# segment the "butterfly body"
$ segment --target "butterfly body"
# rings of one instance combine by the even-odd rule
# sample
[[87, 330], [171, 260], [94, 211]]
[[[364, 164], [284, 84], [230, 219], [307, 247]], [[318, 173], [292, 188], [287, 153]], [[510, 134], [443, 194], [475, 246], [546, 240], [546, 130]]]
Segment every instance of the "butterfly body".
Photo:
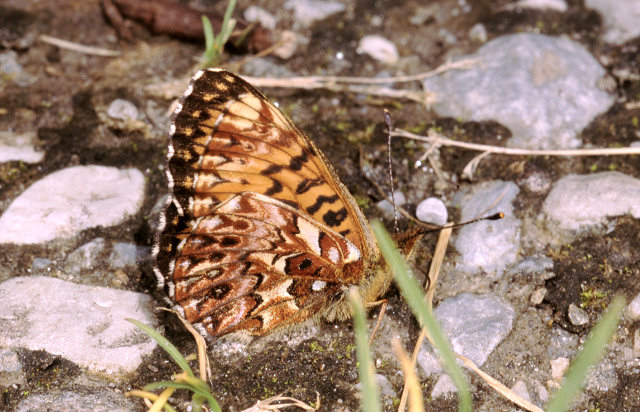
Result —
[[156, 261], [155, 272], [171, 303], [210, 340], [222, 336], [232, 336], [246, 340], [320, 318], [331, 320], [348, 318], [350, 311], [345, 297], [349, 286], [357, 286], [365, 301], [373, 301], [387, 289], [389, 278], [368, 222], [333, 169], [316, 146], [263, 95], [240, 77], [224, 70], [210, 69], [196, 73], [175, 112], [170, 132], [167, 168], [170, 194], [160, 224], [153, 252]]

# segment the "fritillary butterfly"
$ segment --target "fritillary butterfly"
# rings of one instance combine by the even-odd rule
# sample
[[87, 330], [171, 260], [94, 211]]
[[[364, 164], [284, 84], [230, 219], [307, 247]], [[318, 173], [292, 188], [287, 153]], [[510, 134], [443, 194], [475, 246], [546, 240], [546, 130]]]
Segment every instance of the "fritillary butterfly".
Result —
[[218, 69], [207, 69], [195, 75], [175, 112], [170, 131], [167, 172], [170, 193], [160, 224], [154, 252], [159, 283], [176, 309], [210, 340], [225, 335], [247, 340], [311, 320], [343, 320], [351, 314], [345, 294], [349, 286], [356, 285], [366, 302], [374, 301], [388, 286], [389, 276], [383, 267], [379, 250], [368, 222], [330, 164], [312, 141], [261, 93], [237, 75]]

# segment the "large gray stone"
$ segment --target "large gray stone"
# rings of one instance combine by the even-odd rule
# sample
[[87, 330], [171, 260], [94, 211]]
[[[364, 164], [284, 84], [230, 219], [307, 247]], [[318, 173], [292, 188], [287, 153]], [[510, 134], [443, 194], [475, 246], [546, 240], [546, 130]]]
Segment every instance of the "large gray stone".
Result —
[[579, 44], [567, 38], [532, 34], [514, 34], [499, 37], [485, 44], [476, 53], [463, 58], [477, 60], [471, 68], [464, 70], [453, 70], [424, 80], [424, 88], [437, 93], [437, 101], [433, 106], [438, 114], [466, 120], [481, 121], [494, 120], [509, 128], [514, 136], [507, 142], [508, 146], [536, 149], [572, 148], [582, 145], [578, 133], [598, 115], [606, 111], [614, 103], [614, 97], [597, 87], [598, 81], [606, 72], [592, 55]]
[[604, 172], [585, 175], [567, 175], [556, 182], [543, 204], [543, 211], [552, 222], [553, 227], [574, 231], [602, 224], [607, 217], [629, 214], [636, 218], [640, 218], [640, 179], [635, 178], [618, 172]]
[[136, 370], [145, 355], [149, 355], [157, 344], [125, 319], [134, 318], [143, 323], [154, 325], [156, 321], [153, 312], [153, 301], [149, 296], [135, 292], [80, 285], [54, 278], [41, 276], [12, 278], [0, 284], [0, 340], [0, 347], [25, 348], [32, 350], [44, 350], [52, 354], [59, 355], [93, 372], [114, 375], [126, 375]]
[[117, 168], [91, 165], [70, 167], [50, 174], [33, 184], [14, 200], [0, 218], [0, 243], [32, 244], [45, 242], [58, 238], [71, 238], [83, 229], [99, 226], [111, 226], [121, 222], [138, 211], [144, 200], [145, 179], [143, 174], [135, 168], [121, 170]]

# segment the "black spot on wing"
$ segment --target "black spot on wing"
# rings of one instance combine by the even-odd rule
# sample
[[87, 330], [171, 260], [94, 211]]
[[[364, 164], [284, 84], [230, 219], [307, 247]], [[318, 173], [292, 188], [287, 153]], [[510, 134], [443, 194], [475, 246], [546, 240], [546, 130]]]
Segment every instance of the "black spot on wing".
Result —
[[306, 209], [308, 213], [312, 215], [316, 213], [321, 208], [323, 204], [327, 203], [331, 203], [330, 204], [335, 202], [339, 199], [338, 195], [329, 196], [321, 195], [316, 198], [316, 202], [312, 205], [310, 206]]
[[264, 175], [269, 175], [274, 174], [280, 172], [283, 168], [284, 167], [274, 164], [272, 164], [267, 168], [261, 171], [261, 174]]
[[323, 185], [324, 181], [322, 178], [317, 178], [315, 179], [305, 179], [299, 183], [296, 189], [296, 194], [302, 194], [308, 191], [315, 186]]
[[311, 266], [313, 263], [312, 259], [306, 258], [304, 260], [298, 264], [298, 269], [300, 270], [304, 270]]
[[337, 211], [333, 211], [331, 210], [327, 212], [323, 215], [323, 220], [328, 226], [333, 227], [339, 226], [347, 217], [347, 210], [344, 208], [342, 208]]
[[308, 157], [306, 152], [303, 152], [301, 155], [291, 158], [290, 162], [288, 167], [292, 170], [294, 171], [298, 171], [302, 169], [303, 165], [307, 162], [308, 162]]
[[283, 191], [283, 185], [277, 180], [273, 179], [273, 183], [271, 187], [265, 191], [265, 195], [270, 196], [272, 196], [279, 193]]

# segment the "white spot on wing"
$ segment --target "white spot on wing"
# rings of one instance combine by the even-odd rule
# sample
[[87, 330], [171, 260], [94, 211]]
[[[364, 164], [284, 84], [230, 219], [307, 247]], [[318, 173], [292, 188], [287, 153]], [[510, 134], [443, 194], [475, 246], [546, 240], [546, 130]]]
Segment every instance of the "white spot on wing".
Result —
[[175, 197], [172, 197], [172, 200], [174, 204], [175, 205], [179, 215], [182, 216], [184, 216], [184, 212], [182, 207]]
[[319, 242], [319, 232], [317, 227], [305, 219], [298, 219], [298, 228], [300, 231], [299, 237], [303, 240], [316, 255], [321, 256], [321, 250]]
[[350, 241], [346, 240], [348, 247], [349, 254], [345, 257], [345, 263], [355, 262], [361, 258], [361, 253], [357, 246]]
[[205, 70], [199, 70], [193, 77], [193, 81], [198, 80], [205, 72]]
[[338, 249], [334, 247], [331, 247], [328, 252], [328, 256], [330, 261], [335, 264], [338, 264], [340, 260], [340, 253]]
[[[183, 105], [182, 103], [178, 103], [176, 106], [176, 109], [174, 111], [174, 115], [175, 115], [179, 114], [182, 110], [183, 109]], [[187, 96], [186, 92], [184, 96]], [[189, 91], [190, 91], [190, 89], [186, 89]]]
[[326, 287], [326, 282], [324, 281], [317, 280], [313, 282], [312, 286], [312, 290], [314, 291], [318, 291], [324, 289], [325, 285]]

